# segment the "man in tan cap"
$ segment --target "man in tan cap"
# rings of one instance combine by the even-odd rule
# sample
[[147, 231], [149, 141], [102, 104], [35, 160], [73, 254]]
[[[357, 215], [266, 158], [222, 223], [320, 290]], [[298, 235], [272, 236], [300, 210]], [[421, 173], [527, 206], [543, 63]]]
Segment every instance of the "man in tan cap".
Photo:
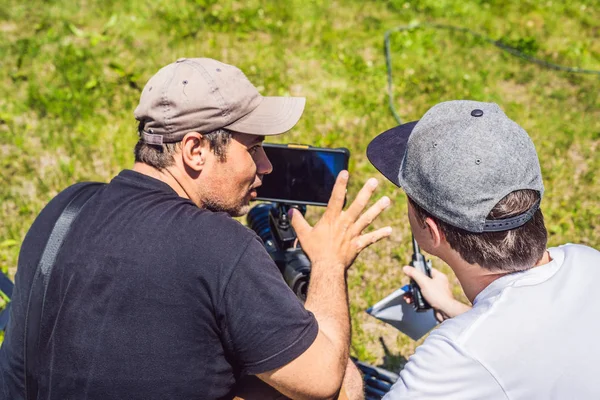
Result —
[[[342, 211], [348, 177], [346, 170], [340, 174], [324, 216], [313, 228], [296, 212], [291, 219], [302, 246], [312, 263], [311, 283], [304, 306], [286, 285], [257, 235], [230, 217], [246, 213], [263, 176], [273, 169], [261, 145], [265, 136], [283, 133], [297, 124], [306, 102], [303, 98], [261, 96], [239, 69], [211, 59], [181, 59], [165, 67], [148, 81], [136, 110], [140, 139], [135, 148], [136, 162], [132, 170], [124, 170], [107, 185], [98, 188], [71, 225], [56, 258], [44, 297], [39, 299], [32, 288], [41, 254], [53, 226], [81, 185], [72, 186], [54, 198], [35, 221], [22, 246], [10, 324], [0, 356], [0, 391], [17, 400], [39, 394], [46, 399], [232, 399], [242, 380], [254, 375], [290, 398], [335, 398], [346, 374], [345, 388], [358, 383], [358, 394], [349, 389], [347, 395], [360, 397], [360, 374], [348, 364], [350, 333], [345, 272], [363, 248], [391, 234], [389, 227], [365, 234], [361, 232], [389, 205], [389, 198], [382, 198], [363, 213], [378, 181], [370, 179], [347, 210]], [[25, 368], [22, 355], [32, 333], [26, 318], [32, 305], [43, 303], [38, 352]]]

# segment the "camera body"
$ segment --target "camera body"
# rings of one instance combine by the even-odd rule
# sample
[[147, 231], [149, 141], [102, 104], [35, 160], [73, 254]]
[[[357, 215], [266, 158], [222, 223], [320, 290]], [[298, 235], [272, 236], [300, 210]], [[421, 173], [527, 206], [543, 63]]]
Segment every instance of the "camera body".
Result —
[[297, 236], [291, 225], [288, 213], [291, 208], [297, 208], [304, 216], [307, 205], [326, 206], [339, 172], [348, 168], [349, 152], [346, 148], [331, 149], [292, 144], [286, 145], [264, 143], [263, 148], [273, 167], [273, 173], [264, 176], [262, 184], [257, 190], [257, 200], [269, 201], [254, 206], [247, 215], [247, 224], [262, 240], [269, 254], [280, 270], [285, 281], [300, 300], [305, 301], [308, 287], [311, 267], [310, 261], [301, 248], [297, 246]]
[[298, 208], [303, 215], [306, 211], [306, 206], [298, 205], [289, 205], [278, 203], [261, 203], [251, 209], [247, 217], [248, 226], [261, 238], [267, 251], [278, 267], [286, 283], [301, 301], [305, 301], [308, 287], [311, 267], [309, 260], [301, 248], [296, 247], [296, 235], [289, 221], [288, 212], [290, 208]]

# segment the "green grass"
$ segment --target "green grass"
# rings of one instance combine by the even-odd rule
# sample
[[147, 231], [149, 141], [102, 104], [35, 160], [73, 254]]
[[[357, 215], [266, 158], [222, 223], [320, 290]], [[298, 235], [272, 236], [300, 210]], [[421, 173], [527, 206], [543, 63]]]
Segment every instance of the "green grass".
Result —
[[[382, 48], [384, 31], [415, 21], [445, 23], [469, 28], [551, 62], [600, 70], [600, 13], [595, 0], [580, 1], [494, 0], [349, 1], [295, 0], [284, 2], [257, 1], [175, 0], [92, 0], [82, 1], [0, 0], [0, 270], [15, 275], [20, 242], [40, 209], [65, 186], [84, 180], [107, 181], [122, 169], [132, 166], [132, 149], [137, 139], [133, 111], [146, 80], [160, 67], [180, 57], [208, 56], [239, 66], [265, 95], [298, 95], [307, 97], [307, 109], [297, 128], [275, 141], [346, 147], [352, 151], [350, 199], [368, 177], [378, 175], [364, 155], [367, 143], [377, 134], [396, 124], [387, 107], [385, 62]], [[547, 188], [543, 205], [552, 246], [572, 241], [600, 248], [600, 181], [596, 173], [600, 168], [600, 78], [596, 75], [578, 75], [547, 70], [515, 58], [482, 41], [463, 34], [424, 28], [393, 35], [394, 101], [403, 120], [416, 120], [431, 106], [443, 100], [465, 98], [496, 102], [531, 134], [538, 150]], [[353, 354], [365, 360], [390, 367], [400, 367], [417, 346], [412, 340], [363, 313], [365, 309], [407, 281], [400, 268], [410, 257], [410, 234], [407, 224], [404, 195], [388, 182], [378, 192], [391, 196], [395, 203], [375, 225], [394, 225], [392, 239], [364, 252], [351, 270], [349, 279], [353, 328]], [[433, 265], [450, 272], [438, 259]], [[380, 338], [390, 350], [386, 356]]]

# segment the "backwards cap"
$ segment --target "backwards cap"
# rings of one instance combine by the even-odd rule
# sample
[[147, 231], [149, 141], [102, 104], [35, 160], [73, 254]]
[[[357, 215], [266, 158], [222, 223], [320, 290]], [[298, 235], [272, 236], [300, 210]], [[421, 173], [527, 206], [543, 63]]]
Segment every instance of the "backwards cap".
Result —
[[513, 191], [530, 189], [538, 191], [541, 199], [544, 191], [539, 161], [533, 144], [526, 131], [506, 116], [497, 104], [463, 100], [443, 102], [432, 107], [420, 120], [397, 126], [377, 136], [368, 146], [367, 156], [373, 165], [388, 179], [402, 188], [410, 198], [431, 214], [451, 225], [472, 232], [484, 232], [503, 231], [516, 228], [526, 223], [539, 207], [539, 201], [529, 210], [521, 215], [499, 220], [486, 220], [489, 213], [499, 201]]

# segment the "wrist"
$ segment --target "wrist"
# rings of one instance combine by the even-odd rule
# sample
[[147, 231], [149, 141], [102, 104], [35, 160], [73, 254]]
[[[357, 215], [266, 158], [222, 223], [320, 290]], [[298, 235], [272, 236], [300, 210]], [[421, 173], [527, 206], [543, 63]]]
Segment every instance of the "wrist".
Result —
[[332, 260], [320, 259], [314, 260], [316, 261], [311, 261], [311, 275], [315, 270], [320, 271], [326, 271], [333, 274], [338, 272], [344, 275], [347, 269], [345, 265], [341, 262]]

